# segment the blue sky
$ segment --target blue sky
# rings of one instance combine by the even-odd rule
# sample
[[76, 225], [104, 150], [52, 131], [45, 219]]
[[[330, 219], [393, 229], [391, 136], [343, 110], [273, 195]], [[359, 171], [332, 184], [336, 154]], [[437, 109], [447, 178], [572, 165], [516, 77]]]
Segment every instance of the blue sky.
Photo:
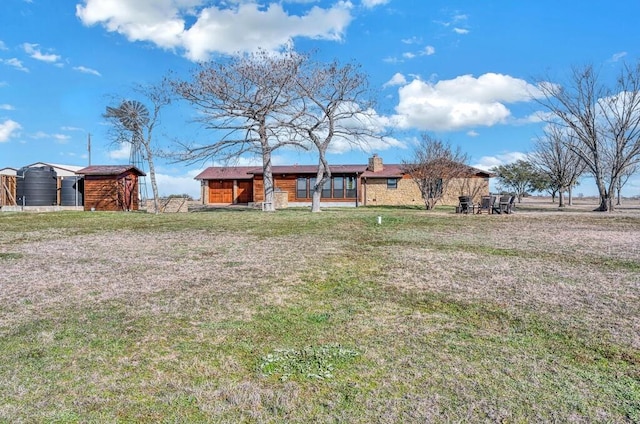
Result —
[[[484, 169], [524, 157], [542, 131], [543, 125], [537, 118], [540, 107], [531, 97], [539, 80], [566, 81], [572, 66], [595, 65], [604, 79], [614, 77], [624, 62], [635, 64], [639, 57], [637, 18], [640, 14], [640, 1], [594, 1], [581, 3], [544, 0], [531, 1], [359, 0], [344, 1], [306, 0], [275, 1], [204, 0], [0, 0], [0, 167], [21, 167], [38, 161], [81, 166], [88, 165], [87, 136], [92, 134], [91, 164], [121, 164], [129, 160], [125, 149], [112, 145], [108, 126], [102, 116], [107, 105], [115, 105], [114, 98], [137, 98], [130, 89], [136, 84], [156, 83], [170, 70], [185, 78], [198, 61], [215, 59], [218, 55], [261, 48], [275, 50], [292, 43], [299, 52], [316, 51], [318, 59], [360, 62], [377, 99], [376, 114], [394, 135], [389, 143], [376, 143], [364, 151], [350, 149], [332, 152], [328, 159], [335, 164], [364, 163], [372, 151], [381, 155], [386, 163], [397, 163], [409, 157], [417, 136], [423, 131], [459, 147], [470, 156], [470, 164]], [[186, 137], [205, 142], [216, 134], [193, 123], [194, 109], [178, 102], [166, 110], [155, 140], [161, 148], [171, 148], [171, 140]], [[156, 165], [161, 194], [188, 193], [198, 196], [199, 187], [193, 176], [212, 162], [190, 165], [159, 161]], [[315, 163], [314, 155], [280, 149], [275, 156], [276, 164]], [[629, 182], [625, 194], [636, 195], [640, 192], [640, 179]], [[576, 191], [588, 194], [597, 192], [587, 179]]]

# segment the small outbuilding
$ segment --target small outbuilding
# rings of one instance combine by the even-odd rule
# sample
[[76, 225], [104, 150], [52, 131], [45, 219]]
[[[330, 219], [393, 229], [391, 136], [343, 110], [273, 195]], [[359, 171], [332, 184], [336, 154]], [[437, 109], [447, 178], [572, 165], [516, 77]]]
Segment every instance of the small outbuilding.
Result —
[[140, 205], [139, 192], [139, 177], [143, 177], [147, 175], [133, 165], [96, 165], [79, 169], [76, 173], [84, 176], [84, 210], [111, 211], [129, 211], [138, 210]]
[[5, 206], [13, 206], [17, 205], [16, 194], [16, 183], [17, 169], [13, 168], [4, 168], [0, 170], [0, 207]]

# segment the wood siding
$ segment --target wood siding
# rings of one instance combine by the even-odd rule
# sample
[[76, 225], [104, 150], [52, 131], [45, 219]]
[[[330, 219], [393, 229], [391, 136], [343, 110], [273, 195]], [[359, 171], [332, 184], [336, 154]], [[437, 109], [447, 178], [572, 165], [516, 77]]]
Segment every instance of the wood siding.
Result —
[[235, 203], [248, 203], [253, 201], [253, 181], [237, 181], [237, 195]]
[[209, 202], [214, 204], [219, 203], [233, 203], [233, 188], [234, 184], [233, 180], [209, 180]]
[[7, 206], [16, 206], [16, 177], [11, 175], [0, 175], [0, 206], [6, 205]]
[[89, 175], [85, 176], [84, 185], [84, 210], [112, 211], [135, 210], [139, 210], [138, 185], [138, 178], [136, 174], [131, 172], [115, 176], [111, 176]]
[[[311, 197], [305, 198], [296, 198], [296, 183], [299, 176], [307, 178], [309, 175], [274, 175], [274, 185], [276, 190], [287, 192], [288, 202], [292, 203], [299, 202], [311, 202]], [[264, 184], [262, 175], [256, 175], [254, 178], [254, 202], [264, 202]], [[322, 201], [339, 202], [352, 203], [356, 201], [356, 197], [352, 198], [322, 198]], [[358, 181], [358, 189], [360, 185]], [[344, 176], [342, 175], [334, 175], [337, 176]]]

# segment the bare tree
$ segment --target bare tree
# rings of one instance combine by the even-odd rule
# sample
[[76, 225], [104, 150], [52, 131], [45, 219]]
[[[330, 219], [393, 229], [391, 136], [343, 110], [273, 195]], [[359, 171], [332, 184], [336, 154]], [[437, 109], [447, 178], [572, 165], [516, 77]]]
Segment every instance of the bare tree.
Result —
[[200, 115], [197, 119], [210, 129], [216, 130], [218, 139], [208, 144], [181, 144], [178, 160], [194, 163], [210, 158], [233, 159], [248, 153], [262, 156], [265, 211], [274, 211], [274, 184], [272, 172], [272, 154], [276, 149], [288, 145], [301, 146], [300, 142], [290, 138], [291, 121], [297, 116], [291, 116], [292, 106], [296, 99], [294, 86], [299, 67], [304, 58], [291, 50], [277, 55], [264, 51], [260, 51], [217, 62], [201, 63], [190, 81], [171, 79], [170, 84], [178, 95], [199, 109]]
[[574, 146], [576, 142], [576, 135], [570, 131], [566, 131], [557, 125], [549, 125], [545, 130], [545, 134], [536, 141], [534, 150], [529, 156], [531, 161], [537, 169], [548, 176], [551, 188], [559, 194], [559, 207], [564, 207], [564, 192], [572, 188], [585, 170], [586, 165], [580, 156], [575, 153]]
[[587, 170], [594, 178], [599, 192], [600, 204], [596, 210], [602, 211], [613, 210], [613, 193], [619, 179], [625, 170], [640, 163], [640, 63], [634, 68], [625, 64], [617, 79], [613, 89], [609, 89], [599, 82], [599, 77], [592, 67], [574, 68], [569, 84], [565, 87], [543, 82], [539, 86], [544, 96], [540, 103], [546, 107], [559, 122], [575, 134], [576, 143], [567, 146], [584, 161]]
[[331, 145], [338, 140], [356, 146], [364, 146], [369, 139], [376, 137], [379, 129], [374, 123], [372, 104], [369, 95], [367, 76], [361, 72], [357, 65], [349, 64], [342, 66], [337, 62], [326, 64], [306, 61], [296, 81], [300, 104], [294, 105], [302, 109], [292, 128], [301, 138], [311, 140], [318, 153], [318, 168], [312, 198], [312, 212], [319, 212], [322, 189], [326, 181], [331, 179], [331, 171], [325, 155]]
[[138, 95], [145, 98], [150, 109], [144, 104], [136, 100], [122, 100], [117, 107], [107, 107], [104, 116], [110, 120], [114, 127], [117, 142], [131, 143], [131, 151], [132, 163], [134, 156], [141, 155], [141, 159], [149, 166], [149, 176], [152, 187], [155, 213], [159, 212], [159, 193], [157, 184], [154, 161], [155, 153], [155, 145], [154, 130], [160, 122], [160, 116], [162, 109], [171, 103], [170, 91], [166, 85], [161, 83], [146, 85], [136, 85], [133, 89]]
[[403, 162], [403, 171], [410, 175], [413, 180], [418, 186], [427, 210], [432, 210], [447, 192], [451, 182], [457, 179], [468, 177], [470, 173], [470, 167], [465, 164], [468, 160], [467, 154], [462, 153], [459, 147], [453, 150], [450, 144], [434, 138], [427, 134], [422, 134], [420, 144], [414, 149], [412, 158]]
[[623, 171], [620, 177], [617, 182], [616, 187], [616, 198], [617, 196], [616, 204], [617, 206], [621, 205], [621, 193], [622, 189], [626, 184], [630, 178], [632, 176], [638, 172], [638, 165], [635, 165]]

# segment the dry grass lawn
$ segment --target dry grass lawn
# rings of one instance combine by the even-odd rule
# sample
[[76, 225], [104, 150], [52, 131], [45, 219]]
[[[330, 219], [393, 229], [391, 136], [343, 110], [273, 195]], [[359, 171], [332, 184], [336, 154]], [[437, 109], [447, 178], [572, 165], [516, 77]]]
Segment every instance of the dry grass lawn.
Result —
[[313, 215], [303, 210], [282, 210], [273, 214], [237, 210], [168, 215], [92, 213], [0, 214], [0, 400], [0, 422], [603, 422], [640, 422], [640, 209], [632, 205], [610, 214], [592, 213], [580, 205], [561, 212], [544, 202], [530, 200], [509, 216], [463, 216], [446, 209], [431, 213], [414, 209], [336, 209]]

